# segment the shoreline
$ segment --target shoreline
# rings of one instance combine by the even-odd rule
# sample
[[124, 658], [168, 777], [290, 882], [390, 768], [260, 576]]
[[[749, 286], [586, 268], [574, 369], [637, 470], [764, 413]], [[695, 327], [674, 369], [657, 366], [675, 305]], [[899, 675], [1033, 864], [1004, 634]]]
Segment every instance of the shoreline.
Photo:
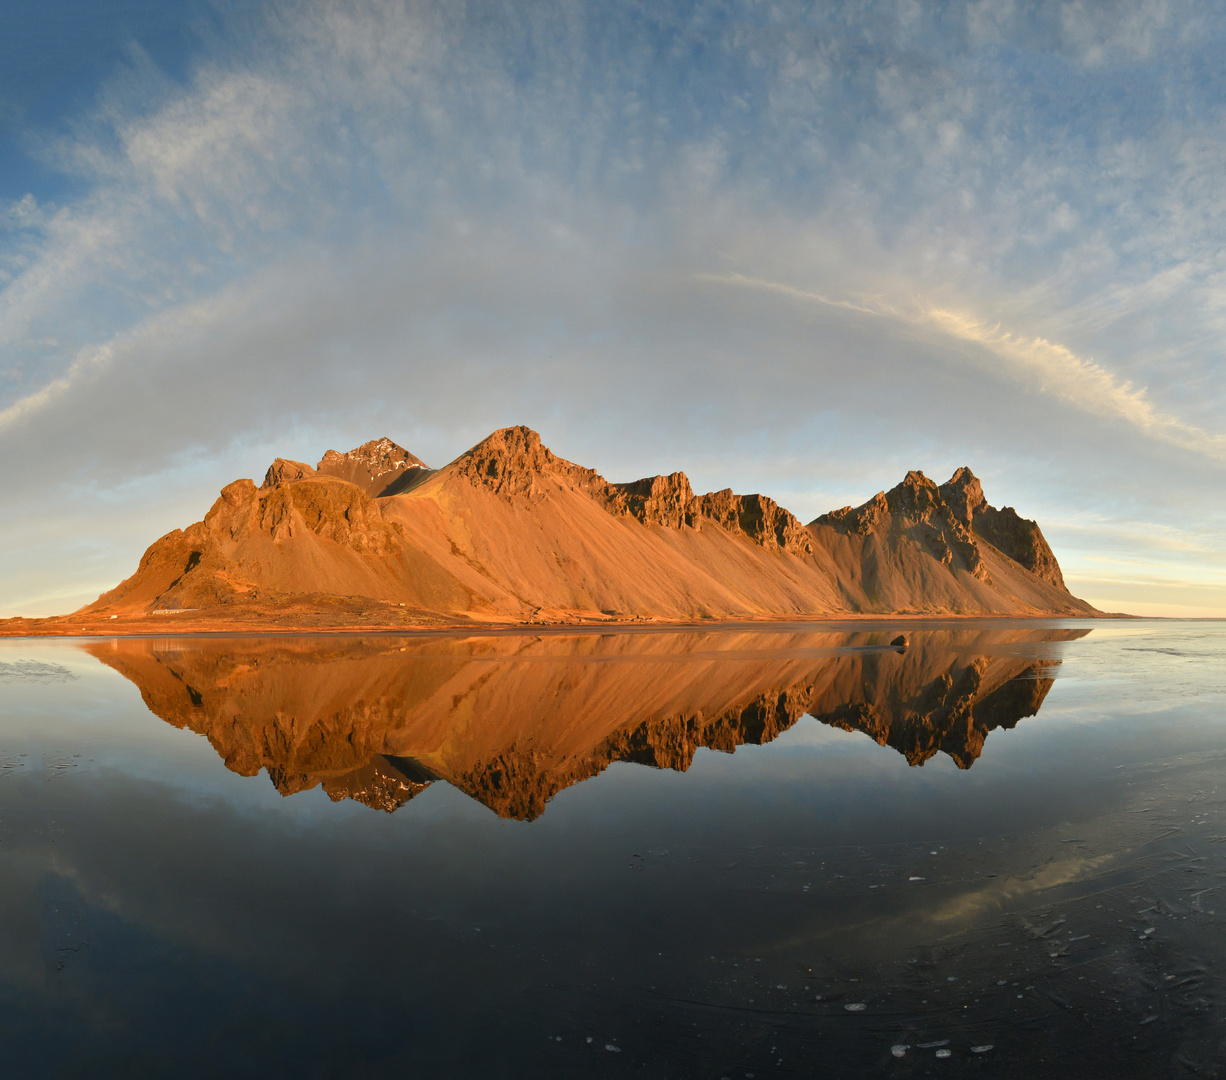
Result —
[[[843, 613], [816, 615], [763, 616], [720, 619], [585, 619], [526, 622], [509, 621], [408, 623], [393, 625], [383, 622], [340, 622], [312, 625], [306, 621], [285, 623], [230, 620], [223, 622], [187, 621], [168, 616], [100, 623], [59, 616], [42, 619], [0, 619], [0, 638], [101, 638], [334, 635], [339, 636], [494, 636], [536, 634], [671, 632], [808, 629], [823, 627], [832, 630], [861, 628], [873, 624], [935, 626], [944, 623], [956, 625], [971, 623], [1032, 623], [1048, 621], [1152, 621], [1147, 617], [1124, 613], [1076, 614], [1042, 613]], [[1153, 616], [1153, 621], [1221, 621], [1209, 618], [1179, 619]]]

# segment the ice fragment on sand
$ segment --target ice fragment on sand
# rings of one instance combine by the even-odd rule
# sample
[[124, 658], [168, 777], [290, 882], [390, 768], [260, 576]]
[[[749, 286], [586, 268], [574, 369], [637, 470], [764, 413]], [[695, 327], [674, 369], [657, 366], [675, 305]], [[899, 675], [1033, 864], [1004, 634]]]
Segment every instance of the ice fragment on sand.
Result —
[[897, 1044], [891, 1047], [891, 1054], [896, 1058], [902, 1058], [910, 1047], [905, 1044]]
[[857, 1012], [864, 1011], [867, 1007], [865, 1003], [851, 1003], [844, 1006], [845, 1010], [851, 1012]]
[[936, 1051], [935, 1057], [943, 1059], [951, 1057], [953, 1052], [948, 1049], [940, 1049]]
[[979, 1054], [986, 1053], [992, 1050], [995, 1044], [984, 1044], [986, 1045], [972, 1046], [970, 1049], [972, 1053]]

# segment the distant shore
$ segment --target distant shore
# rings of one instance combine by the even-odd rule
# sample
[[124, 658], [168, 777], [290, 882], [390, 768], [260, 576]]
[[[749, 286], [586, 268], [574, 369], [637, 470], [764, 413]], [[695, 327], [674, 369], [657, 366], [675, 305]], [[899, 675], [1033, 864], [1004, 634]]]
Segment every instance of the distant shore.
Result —
[[1026, 613], [899, 613], [850, 613], [749, 617], [725, 619], [674, 620], [646, 618], [620, 619], [594, 616], [548, 619], [534, 621], [429, 619], [416, 621], [356, 617], [346, 621], [325, 621], [321, 613], [314, 618], [288, 613], [265, 618], [222, 615], [188, 618], [167, 614], [149, 615], [141, 618], [98, 621], [65, 616], [0, 619], [0, 637], [124, 637], [277, 634], [399, 634], [407, 635], [506, 634], [577, 632], [696, 631], [734, 629], [781, 629], [789, 627], [863, 627], [870, 624], [905, 624], [930, 626], [942, 623], [961, 624], [976, 622], [1021, 623], [1080, 621], [1135, 620], [1147, 617], [1118, 612], [1075, 616]]

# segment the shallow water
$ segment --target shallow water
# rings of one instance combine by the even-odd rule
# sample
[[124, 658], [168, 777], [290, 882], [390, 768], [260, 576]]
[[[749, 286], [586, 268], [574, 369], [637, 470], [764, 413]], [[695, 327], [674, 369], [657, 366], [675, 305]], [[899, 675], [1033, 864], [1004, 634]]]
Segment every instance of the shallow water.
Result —
[[905, 652], [887, 647], [899, 626], [531, 636], [0, 641], [0, 1037], [11, 1076], [609, 1076], [757, 1078], [791, 1076], [1152, 1076], [1226, 1074], [1226, 819], [1226, 623], [912, 624]]

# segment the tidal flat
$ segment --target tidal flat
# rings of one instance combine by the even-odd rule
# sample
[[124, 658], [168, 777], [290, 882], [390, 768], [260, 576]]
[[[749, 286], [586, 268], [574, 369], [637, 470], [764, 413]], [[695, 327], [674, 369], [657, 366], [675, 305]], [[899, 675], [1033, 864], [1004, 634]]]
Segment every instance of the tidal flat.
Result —
[[741, 1080], [798, 1076], [1147, 1077], [1226, 1074], [1226, 623], [1129, 620], [982, 621], [633, 632], [414, 636], [235, 636], [0, 640], [0, 1034], [11, 1074], [25, 1077], [192, 1076], [708, 1077]]

